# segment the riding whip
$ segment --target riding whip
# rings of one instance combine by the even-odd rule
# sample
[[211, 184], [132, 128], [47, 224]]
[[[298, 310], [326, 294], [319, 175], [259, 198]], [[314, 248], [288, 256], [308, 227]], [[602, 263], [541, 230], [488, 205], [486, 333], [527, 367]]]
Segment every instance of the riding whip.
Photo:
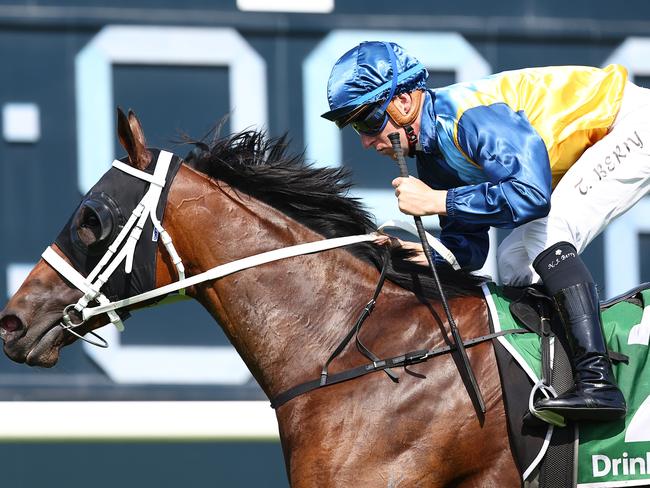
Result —
[[[415, 223], [420, 240], [427, 260], [435, 282], [440, 294], [442, 305], [449, 323], [455, 348], [459, 353], [462, 365], [458, 365], [460, 371], [462, 376], [463, 370], [466, 373], [472, 387], [469, 393], [475, 406], [479, 408], [482, 413], [486, 412], [485, 404], [469, 360], [465, 348], [461, 335], [452, 316], [438, 276], [431, 249], [428, 243], [421, 217], [414, 216]], [[388, 135], [400, 171], [400, 175], [405, 178], [409, 178], [408, 168], [401, 147], [399, 132], [393, 132]]]

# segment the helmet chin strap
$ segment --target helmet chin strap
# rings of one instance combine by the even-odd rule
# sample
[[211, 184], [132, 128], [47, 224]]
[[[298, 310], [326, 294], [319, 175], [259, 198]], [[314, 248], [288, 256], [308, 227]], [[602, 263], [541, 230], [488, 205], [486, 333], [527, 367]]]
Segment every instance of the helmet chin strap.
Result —
[[415, 131], [411, 125], [407, 125], [403, 127], [405, 132], [408, 144], [408, 157], [412, 158], [415, 157], [416, 149], [418, 141], [418, 137]]

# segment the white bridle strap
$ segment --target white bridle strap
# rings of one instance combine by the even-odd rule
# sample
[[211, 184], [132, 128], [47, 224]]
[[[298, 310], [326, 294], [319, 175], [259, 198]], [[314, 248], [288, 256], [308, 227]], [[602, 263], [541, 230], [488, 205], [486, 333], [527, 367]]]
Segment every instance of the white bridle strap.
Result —
[[290, 257], [318, 252], [345, 246], [374, 240], [378, 234], [368, 234], [328, 239], [291, 246], [262, 253], [212, 268], [195, 276], [178, 281], [162, 287], [139, 295], [104, 305], [84, 309], [82, 313], [84, 321], [93, 316], [132, 305], [174, 292], [180, 289], [192, 286], [205, 281], [217, 279], [236, 272], [263, 264]]
[[[436, 238], [427, 232], [426, 233], [427, 240], [429, 244], [445, 261], [451, 265], [453, 269], [458, 270], [461, 268], [454, 254]], [[414, 224], [407, 222], [395, 220], [390, 220], [381, 225], [377, 230], [382, 231], [386, 228], [397, 228], [418, 236], [417, 230]]]
[[90, 285], [82, 275], [49, 246], [48, 246], [42, 254], [42, 258], [77, 288], [84, 293], [89, 293], [93, 291]]
[[[148, 182], [161, 188], [165, 186], [165, 177], [166, 173], [155, 171], [154, 175], [144, 172], [118, 160], [113, 160], [112, 166], [117, 168], [126, 173]], [[158, 160], [156, 170], [157, 170], [162, 158], [168, 159], [166, 165], [168, 167], [172, 154], [165, 151], [161, 151], [161, 156]]]

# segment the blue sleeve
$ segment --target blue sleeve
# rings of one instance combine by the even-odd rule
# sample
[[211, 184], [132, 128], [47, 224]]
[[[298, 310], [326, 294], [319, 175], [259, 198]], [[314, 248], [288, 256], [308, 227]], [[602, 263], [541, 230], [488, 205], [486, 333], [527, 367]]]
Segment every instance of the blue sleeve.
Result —
[[455, 219], [439, 216], [441, 228], [440, 239], [443, 244], [452, 251], [461, 267], [471, 271], [479, 269], [484, 265], [487, 257], [489, 246], [489, 225], [479, 225], [467, 224]]
[[469, 224], [480, 224], [506, 228], [512, 228], [547, 215], [550, 209], [551, 183], [551, 172], [547, 149], [543, 140], [522, 112], [515, 112], [503, 102], [491, 105], [475, 107], [465, 112], [458, 122], [458, 142], [465, 154], [483, 169], [487, 181], [479, 184], [458, 187], [449, 191], [447, 198], [447, 215]]

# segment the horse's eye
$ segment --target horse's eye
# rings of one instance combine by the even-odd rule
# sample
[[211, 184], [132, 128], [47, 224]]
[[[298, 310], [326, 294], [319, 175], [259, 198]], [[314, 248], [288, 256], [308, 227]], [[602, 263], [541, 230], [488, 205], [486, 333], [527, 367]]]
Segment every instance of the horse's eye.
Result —
[[77, 234], [80, 241], [87, 246], [91, 246], [99, 241], [101, 237], [102, 231], [100, 219], [96, 212], [90, 208], [85, 206], [81, 208], [78, 224]]
[[83, 221], [81, 224], [82, 227], [99, 227], [99, 218], [98, 218], [96, 213], [92, 212], [88, 212]]
[[92, 254], [103, 253], [121, 227], [120, 223], [119, 208], [106, 194], [98, 194], [96, 195], [91, 195], [84, 200], [78, 210], [70, 227], [71, 239], [80, 246], [82, 251]]
[[100, 225], [100, 221], [98, 217], [94, 212], [90, 211], [89, 212], [85, 212], [85, 214], [81, 224], [82, 227], [94, 228], [98, 228]]

